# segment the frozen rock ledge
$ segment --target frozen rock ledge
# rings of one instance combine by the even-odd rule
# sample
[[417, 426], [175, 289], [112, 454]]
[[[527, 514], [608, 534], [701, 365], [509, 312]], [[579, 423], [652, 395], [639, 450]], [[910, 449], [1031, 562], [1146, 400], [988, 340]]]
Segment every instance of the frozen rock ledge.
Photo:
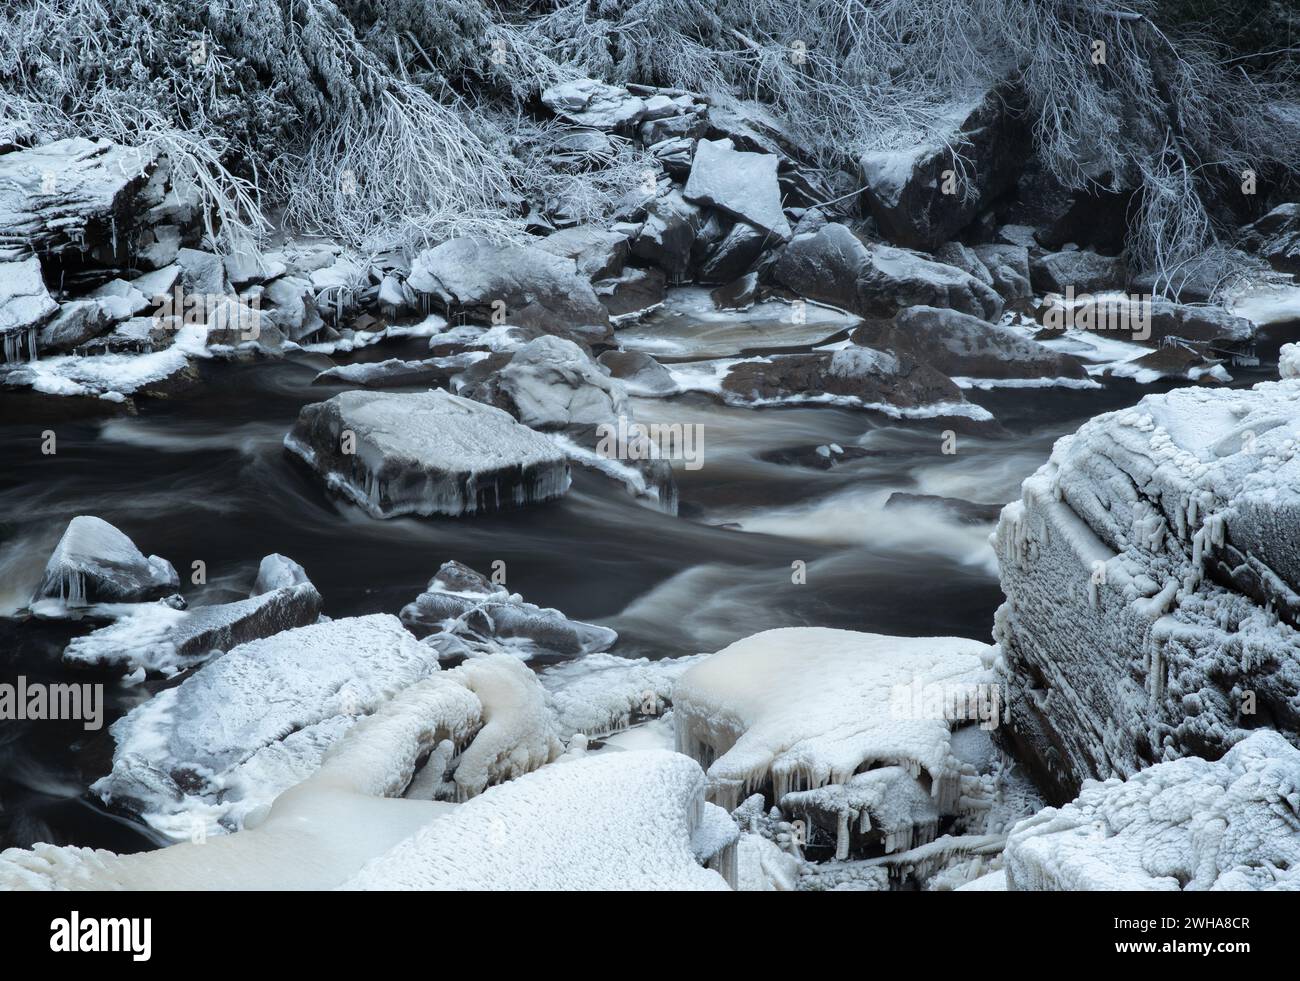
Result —
[[285, 446], [323, 476], [327, 484], [379, 519], [408, 514], [453, 516], [498, 510], [553, 499], [568, 491], [570, 478], [565, 456], [550, 440], [521, 424], [501, 410], [437, 390], [424, 393], [400, 394], [352, 391], [304, 407], [292, 432], [285, 439]]

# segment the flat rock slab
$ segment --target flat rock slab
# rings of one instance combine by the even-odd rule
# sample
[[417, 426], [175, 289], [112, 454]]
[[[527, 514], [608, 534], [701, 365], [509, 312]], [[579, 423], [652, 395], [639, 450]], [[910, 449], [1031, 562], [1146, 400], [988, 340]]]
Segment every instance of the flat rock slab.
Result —
[[455, 515], [493, 511], [556, 498], [569, 489], [570, 477], [564, 454], [552, 441], [516, 421], [502, 410], [437, 390], [407, 394], [351, 391], [305, 407], [284, 445], [324, 477], [328, 485], [348, 497], [377, 519], [406, 514]]
[[790, 238], [791, 229], [784, 215], [777, 175], [778, 157], [772, 154], [737, 151], [729, 139], [715, 141], [703, 140], [699, 142], [683, 194], [689, 201], [713, 207], [783, 240]]

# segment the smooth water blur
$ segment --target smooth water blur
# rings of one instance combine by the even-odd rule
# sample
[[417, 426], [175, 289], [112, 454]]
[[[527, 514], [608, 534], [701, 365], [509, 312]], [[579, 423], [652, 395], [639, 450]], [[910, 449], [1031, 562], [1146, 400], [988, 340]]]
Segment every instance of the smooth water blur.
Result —
[[[1098, 392], [1038, 389], [975, 394], [1009, 429], [1000, 437], [959, 436], [956, 455], [943, 455], [938, 425], [907, 426], [862, 412], [826, 407], [751, 410], [722, 406], [702, 395], [635, 402], [638, 421], [700, 424], [703, 428], [703, 468], [679, 470], [681, 517], [657, 513], [594, 472], [576, 471], [572, 491], [560, 501], [494, 516], [377, 521], [332, 496], [280, 443], [303, 405], [343, 390], [311, 381], [332, 360], [317, 355], [296, 361], [202, 365], [203, 382], [177, 398], [140, 404], [138, 416], [111, 407], [0, 393], [0, 614], [0, 680], [102, 680], [107, 683], [108, 723], [148, 695], [145, 690], [69, 672], [57, 660], [64, 643], [91, 625], [12, 620], [37, 585], [47, 555], [72, 516], [94, 513], [120, 528], [146, 553], [167, 557], [188, 584], [193, 561], [206, 562], [208, 585], [183, 588], [192, 605], [245, 597], [262, 556], [278, 551], [301, 563], [322, 593], [329, 617], [397, 611], [418, 593], [442, 562], [453, 558], [485, 572], [504, 560], [509, 587], [530, 601], [615, 627], [622, 635], [615, 653], [660, 657], [712, 651], [762, 628], [816, 625], [907, 635], [959, 635], [987, 640], [1000, 594], [986, 525], [963, 525], [930, 508], [884, 509], [889, 493], [901, 490], [1000, 505], [1018, 496], [1018, 483], [1046, 459], [1053, 440], [1093, 414], [1134, 402], [1143, 392], [1127, 382]], [[5, 723], [0, 726], [0, 846], [46, 841], [133, 850], [154, 844], [143, 830], [104, 812], [83, 790], [108, 768], [113, 743], [107, 732], [83, 733], [79, 723]], [[764, 453], [833, 442], [870, 453], [826, 471], [764, 460]], [[347, 360], [421, 356], [421, 341], [404, 341], [361, 351]], [[41, 454], [42, 431], [57, 433], [57, 453]], [[806, 583], [791, 581], [795, 562], [805, 563]]]

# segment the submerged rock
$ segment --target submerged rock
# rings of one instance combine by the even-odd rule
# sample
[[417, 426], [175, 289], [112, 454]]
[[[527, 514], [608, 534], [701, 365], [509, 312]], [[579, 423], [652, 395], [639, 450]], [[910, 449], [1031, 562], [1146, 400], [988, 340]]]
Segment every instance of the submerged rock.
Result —
[[436, 390], [424, 393], [399, 394], [353, 391], [304, 407], [292, 432], [285, 439], [285, 446], [318, 472], [330, 486], [379, 519], [405, 514], [450, 515], [485, 512], [543, 501], [562, 495], [569, 487], [569, 472], [563, 453], [549, 440], [518, 422], [500, 409]]
[[925, 258], [919, 254], [888, 246], [864, 243], [842, 224], [831, 223], [810, 234], [796, 236], [784, 249], [773, 271], [778, 282], [797, 293], [860, 315], [891, 316], [904, 307], [920, 305], [949, 308], [992, 320], [1002, 312], [1002, 300], [994, 290], [965, 271]]
[[69, 607], [84, 607], [97, 603], [146, 601], [174, 594], [179, 587], [179, 578], [172, 564], [157, 556], [145, 557], [128, 537], [109, 523], [97, 517], [82, 515], [72, 519], [48, 560], [42, 582], [33, 599], [33, 604], [43, 600], [54, 600]]
[[539, 608], [459, 562], [451, 561], [444, 564], [419, 596], [401, 610], [400, 617], [404, 625], [419, 637], [430, 637], [430, 642], [444, 653], [477, 655], [503, 649], [526, 661], [537, 655], [570, 657], [606, 651], [617, 641], [618, 634], [611, 629], [568, 619], [559, 610]]

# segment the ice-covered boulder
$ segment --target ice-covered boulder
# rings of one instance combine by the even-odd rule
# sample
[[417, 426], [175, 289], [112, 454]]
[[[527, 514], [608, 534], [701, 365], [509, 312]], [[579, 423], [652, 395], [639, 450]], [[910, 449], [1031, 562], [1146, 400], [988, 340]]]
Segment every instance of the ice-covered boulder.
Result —
[[538, 654], [557, 656], [577, 656], [606, 650], [617, 641], [617, 633], [611, 629], [568, 619], [560, 611], [538, 607], [460, 563], [446, 561], [419, 596], [400, 611], [401, 621], [418, 636], [438, 635], [430, 639], [449, 653], [475, 653], [504, 649], [527, 661]]
[[38, 351], [37, 337], [39, 328], [57, 312], [59, 307], [50, 296], [43, 280], [39, 258], [32, 257], [18, 261], [0, 263], [0, 340], [4, 362], [34, 360]]
[[831, 222], [815, 232], [794, 237], [784, 249], [773, 270], [777, 281], [796, 293], [862, 315], [891, 316], [904, 307], [919, 305], [949, 308], [993, 321], [1002, 312], [1002, 300], [991, 287], [960, 269], [937, 262], [913, 252], [889, 246], [864, 243], [843, 225]]
[[778, 240], [788, 239], [792, 231], [782, 208], [781, 193], [777, 179], [778, 157], [772, 154], [748, 152], [736, 149], [729, 139], [716, 140], [701, 140], [697, 145], [690, 172], [683, 194], [686, 199], [701, 205], [715, 208]]
[[598, 357], [597, 362], [609, 371], [612, 377], [622, 382], [631, 395], [664, 395], [676, 393], [678, 387], [669, 370], [648, 354], [635, 351], [605, 351]]
[[37, 336], [37, 349], [41, 352], [64, 352], [71, 351], [83, 345], [107, 329], [110, 323], [101, 304], [92, 298], [61, 303], [57, 313], [40, 330]]
[[567, 740], [577, 733], [593, 738], [600, 738], [627, 728], [635, 723], [661, 717], [670, 710], [673, 686], [682, 674], [706, 655], [659, 659], [626, 658], [604, 653], [596, 653], [543, 668], [539, 679], [547, 690], [561, 737]]
[[991, 678], [985, 664], [992, 648], [981, 642], [958, 638], [904, 638], [822, 628], [783, 628], [752, 635], [693, 665], [677, 680], [672, 697], [677, 749], [707, 765], [711, 797], [729, 809], [770, 781], [777, 800], [794, 791], [844, 783], [873, 764], [898, 764], [914, 777], [924, 773], [940, 812], [953, 807], [960, 790], [961, 763], [951, 749], [952, 723], [941, 708], [959, 695], [965, 698]]
[[943, 415], [952, 414], [987, 419], [987, 413], [965, 402], [963, 394], [946, 375], [904, 353], [899, 355], [856, 344], [836, 351], [805, 354], [780, 355], [738, 361], [730, 367], [721, 384], [726, 400], [740, 404], [795, 404], [812, 401], [833, 402], [895, 414]]
[[902, 310], [892, 322], [869, 321], [855, 330], [852, 337], [856, 343], [901, 354], [906, 353], [950, 376], [1001, 379], [1083, 379], [1088, 377], [1083, 366], [1075, 357], [1053, 351], [1008, 327], [992, 324], [973, 316], [952, 310], [916, 306]]
[[413, 262], [408, 285], [417, 292], [434, 295], [450, 310], [463, 311], [481, 322], [502, 322], [549, 331], [569, 332], [597, 340], [609, 335], [609, 317], [586, 276], [579, 276], [574, 260], [531, 245], [499, 244], [476, 238], [456, 238], [420, 253]]
[[1011, 101], [1012, 92], [1005, 86], [974, 93], [948, 106], [943, 123], [920, 145], [898, 150], [869, 152], [858, 161], [865, 186], [864, 200], [885, 238], [908, 248], [931, 250], [951, 239], [997, 197], [1014, 184], [1027, 149], [1027, 132], [1022, 113]]
[[448, 385], [455, 376], [481, 359], [483, 355], [477, 352], [467, 352], [456, 355], [408, 361], [396, 358], [378, 362], [357, 362], [333, 367], [319, 372], [312, 384], [357, 386], [367, 388], [410, 387], [439, 387]]
[[1021, 499], [1004, 508], [994, 539], [1006, 601], [995, 618], [1011, 724], [1000, 732], [1059, 802], [1074, 796], [1084, 778], [1127, 777], [1154, 763], [1189, 755], [1217, 757], [1255, 728], [1272, 726], [1296, 741], [1300, 723], [1300, 563], [1294, 544], [1300, 534], [1300, 382], [1282, 380], [1239, 391], [1185, 388], [1146, 397], [1134, 407], [1100, 415], [1056, 443], [1050, 461], [1023, 483]]
[[705, 778], [697, 764], [681, 755], [658, 751], [593, 756], [549, 766], [473, 799], [368, 864], [343, 887], [351, 889], [488, 890], [726, 890], [724, 877], [698, 863], [696, 842], [712, 813], [704, 801]]
[[502, 410], [437, 390], [422, 393], [401, 394], [354, 391], [303, 407], [293, 431], [285, 437], [285, 445], [322, 476], [327, 484], [378, 518], [404, 514], [466, 514], [524, 505], [561, 496], [569, 487], [569, 470], [563, 454], [550, 440], [519, 423]]
[[573, 341], [545, 334], [518, 348], [505, 365], [479, 382], [462, 387], [461, 394], [504, 409], [526, 426], [538, 429], [551, 429], [616, 422], [618, 418], [629, 414], [628, 395], [621, 381], [615, 380]]
[[163, 602], [141, 606], [107, 626], [72, 640], [62, 654], [64, 662], [81, 666], [116, 667], [131, 673], [141, 667], [147, 672], [170, 675], [244, 643], [317, 622], [323, 600], [300, 565], [282, 556], [272, 555], [262, 560], [257, 582], [250, 598], [234, 602], [177, 609]]
[[1123, 781], [1116, 779], [1086, 785], [1077, 799], [1059, 808], [1048, 808], [1015, 826], [1008, 839], [1004, 857], [1007, 888], [1015, 890], [1281, 890], [1300, 891], [1300, 753], [1275, 731], [1255, 731], [1215, 762], [1193, 757], [1155, 764]]
[[156, 164], [153, 151], [116, 145], [104, 139], [94, 142], [78, 137], [0, 155], [0, 246], [41, 253], [59, 252], [69, 247], [82, 252], [106, 250], [105, 258], [111, 265], [115, 249], [124, 241], [126, 229], [141, 219], [133, 211], [134, 199]]
[[[170, 833], [187, 834], [180, 821], [190, 813], [235, 827], [247, 812], [312, 773], [325, 750], [360, 716], [370, 713], [405, 688], [438, 670], [437, 654], [405, 630], [393, 615], [370, 615], [305, 626], [238, 646], [207, 664], [176, 687], [161, 692], [113, 724], [111, 731], [116, 742], [111, 773], [97, 782], [92, 790], [108, 803], [143, 815], [153, 826]], [[456, 738], [463, 739], [477, 719], [468, 718]]]
[[[179, 587], [179, 578], [172, 564], [157, 556], [145, 557], [128, 537], [112, 525], [96, 516], [80, 515], [71, 520], [47, 562], [43, 579], [33, 599], [33, 606], [49, 599], [62, 607], [85, 607], [96, 603], [146, 601], [174, 594]], [[43, 616], [51, 612], [44, 609], [50, 604], [42, 604]]]

